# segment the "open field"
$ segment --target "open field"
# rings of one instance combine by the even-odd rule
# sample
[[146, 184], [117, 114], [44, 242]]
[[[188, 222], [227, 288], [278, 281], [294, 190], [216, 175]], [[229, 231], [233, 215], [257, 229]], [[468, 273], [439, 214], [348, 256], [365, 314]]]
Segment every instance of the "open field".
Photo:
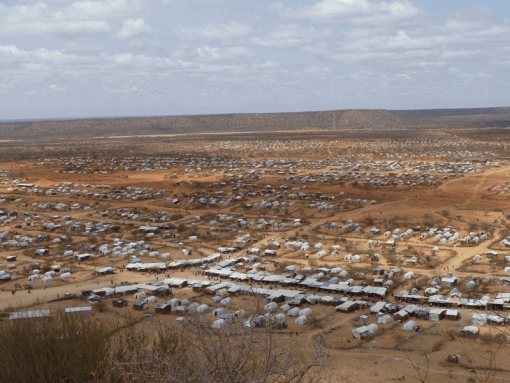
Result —
[[[6, 323], [13, 312], [50, 309], [53, 314], [71, 307], [92, 307], [94, 316], [107, 319], [135, 315], [140, 330], [160, 321], [173, 326], [177, 317], [186, 317], [199, 305], [208, 305], [204, 318], [211, 322], [221, 320], [253, 323], [255, 313], [284, 314], [285, 324], [277, 333], [293, 342], [296, 332], [304, 349], [322, 332], [330, 330], [325, 346], [329, 362], [341, 375], [338, 381], [388, 382], [409, 381], [474, 382], [510, 380], [507, 337], [499, 337], [497, 345], [491, 336], [508, 333], [510, 302], [510, 159], [508, 155], [509, 128], [476, 128], [482, 120], [486, 126], [509, 111], [505, 110], [478, 110], [470, 126], [460, 111], [435, 116], [379, 111], [365, 114], [373, 127], [401, 124], [404, 119], [453, 119], [457, 127], [451, 129], [415, 123], [413, 129], [357, 129], [366, 121], [361, 114], [336, 116], [347, 128], [327, 131], [326, 112], [316, 112], [294, 132], [290, 127], [266, 132], [235, 127], [232, 134], [219, 128], [202, 135], [200, 125], [194, 130], [139, 128], [148, 121], [138, 121], [130, 128], [116, 132], [92, 130], [73, 141], [49, 142], [36, 135], [33, 140], [0, 143], [0, 231], [1, 245], [0, 320]], [[155, 305], [177, 298], [169, 316], [155, 313]], [[146, 310], [134, 310], [133, 305], [151, 296]], [[125, 298], [129, 306], [123, 308], [112, 307], [115, 298]], [[6, 139], [23, 139], [13, 126]], [[467, 325], [477, 327], [479, 334], [462, 331]], [[448, 356], [459, 354], [459, 363], [448, 363]], [[260, 125], [276, 124], [261, 116]], [[39, 124], [22, 128], [39, 132]], [[71, 129], [85, 129], [78, 121]]]

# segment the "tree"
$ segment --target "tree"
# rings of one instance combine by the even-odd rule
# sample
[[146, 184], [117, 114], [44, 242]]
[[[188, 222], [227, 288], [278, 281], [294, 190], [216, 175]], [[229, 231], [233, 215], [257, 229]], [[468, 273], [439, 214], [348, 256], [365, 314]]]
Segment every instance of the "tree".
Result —
[[[252, 383], [264, 382], [275, 383], [299, 383], [326, 382], [335, 375], [329, 367], [324, 349], [328, 331], [319, 334], [315, 339], [312, 347], [300, 347], [304, 340], [299, 337], [290, 338], [288, 334], [279, 331], [281, 324], [276, 322], [269, 314], [252, 315], [247, 321], [239, 320], [217, 329], [211, 327], [211, 322], [202, 315], [194, 313], [187, 317], [184, 326], [171, 326], [159, 324], [157, 330], [148, 330], [146, 334], [157, 333], [151, 345], [146, 335], [131, 334], [125, 343], [124, 352], [113, 360], [117, 370], [116, 375], [129, 377], [126, 381], [171, 383], [192, 382], [214, 383], [219, 382]], [[165, 352], [163, 345], [167, 348]]]
[[101, 321], [69, 316], [62, 313], [51, 317], [46, 322], [38, 323], [27, 320], [16, 323], [5, 323], [0, 326], [0, 349], [2, 353], [0, 360], [0, 381], [4, 383], [24, 383], [39, 382], [46, 383], [64, 382], [68, 383], [89, 382], [103, 382], [108, 375], [109, 359], [111, 344], [107, 326]]

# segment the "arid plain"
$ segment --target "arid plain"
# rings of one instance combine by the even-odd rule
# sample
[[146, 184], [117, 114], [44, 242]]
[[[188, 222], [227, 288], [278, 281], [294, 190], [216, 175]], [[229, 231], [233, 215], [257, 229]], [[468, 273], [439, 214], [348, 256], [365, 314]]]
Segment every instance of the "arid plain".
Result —
[[[73, 307], [92, 307], [91, 316], [115, 319], [129, 314], [140, 320], [135, 326], [141, 329], [160, 321], [173, 326], [205, 305], [203, 316], [220, 329], [242, 322], [251, 327], [259, 326], [255, 316], [263, 312], [268, 321], [279, 320], [278, 335], [307, 348], [319, 334], [328, 333], [324, 350], [329, 366], [335, 368], [338, 381], [388, 382], [398, 381], [495, 382], [510, 380], [508, 332], [510, 297], [510, 136], [508, 128], [471, 127], [464, 121], [461, 127], [424, 126], [363, 129], [358, 115], [355, 127], [332, 129], [301, 128], [259, 132], [253, 129], [179, 135], [169, 132], [88, 137], [75, 141], [15, 141], [3, 143], [0, 170], [1, 268], [0, 297], [1, 320], [7, 322], [14, 312], [49, 310], [52, 314]], [[113, 307], [114, 299], [126, 299], [127, 307]], [[166, 316], [162, 306], [171, 306]]]

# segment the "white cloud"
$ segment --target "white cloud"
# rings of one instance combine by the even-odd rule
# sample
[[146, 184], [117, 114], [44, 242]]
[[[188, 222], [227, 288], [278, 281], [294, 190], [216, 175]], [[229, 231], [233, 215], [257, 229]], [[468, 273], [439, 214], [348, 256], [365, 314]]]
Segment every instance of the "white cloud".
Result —
[[282, 24], [276, 28], [267, 33], [262, 37], [252, 37], [249, 41], [253, 44], [265, 47], [280, 48], [295, 47], [303, 45], [317, 39], [322, 39], [334, 35], [334, 31], [330, 29], [324, 30], [319, 30], [313, 27], [303, 27], [294, 23]]
[[47, 90], [44, 91], [47, 93], [65, 92], [68, 90], [64, 87], [58, 86], [57, 84], [53, 84], [49, 86]]
[[29, 92], [26, 92], [23, 94], [34, 97], [36, 96], [39, 96], [40, 94], [40, 92], [34, 89], [35, 90], [33, 90]]
[[183, 39], [213, 41], [217, 40], [236, 39], [248, 35], [252, 29], [249, 25], [245, 25], [234, 22], [227, 24], [220, 24], [214, 23], [208, 24], [200, 28], [182, 28], [179, 30], [179, 34]]
[[[160, 1], [146, 0], [48, 0], [31, 2], [12, 0], [9, 5], [0, 4], [0, 35], [4, 38], [0, 48], [0, 114], [4, 116], [73, 115], [79, 109], [81, 117], [89, 113], [109, 115], [133, 114], [136, 107], [144, 114], [214, 112], [219, 104], [222, 112], [249, 111], [255, 100], [275, 111], [281, 106], [294, 108], [355, 107], [387, 106], [393, 102], [408, 103], [399, 107], [424, 106], [440, 102], [451, 107], [461, 104], [469, 92], [491, 89], [499, 104], [510, 103], [504, 84], [508, 82], [510, 27], [508, 21], [490, 13], [469, 10], [443, 18], [426, 14], [418, 8], [416, 0], [312, 0], [301, 2], [254, 3], [230, 0], [175, 0], [171, 6], [162, 7]], [[127, 103], [113, 103], [111, 91], [124, 97]], [[35, 96], [21, 108], [13, 100]], [[195, 96], [214, 94], [197, 106]], [[449, 99], [440, 100], [444, 89]], [[158, 102], [162, 101], [159, 110], [152, 104]], [[177, 109], [167, 110], [170, 103]]]
[[470, 50], [460, 49], [458, 50], [446, 50], [441, 53], [442, 57], [446, 59], [471, 57], [473, 56], [481, 54], [481, 50]]
[[408, 0], [400, 0], [389, 2], [370, 2], [367, 0], [322, 0], [310, 6], [297, 9], [286, 8], [281, 6], [277, 7], [276, 11], [282, 19], [308, 19], [319, 22], [342, 22], [356, 24], [368, 24], [393, 22], [399, 20], [412, 18], [423, 13], [420, 9], [416, 7]]
[[279, 63], [271, 61], [267, 61], [264, 63], [256, 64], [252, 65], [252, 70], [257, 71], [271, 69], [276, 69], [281, 67], [281, 65]]
[[252, 56], [254, 55], [254, 51], [244, 47], [229, 47], [225, 48], [206, 46], [196, 47], [196, 49], [194, 52], [198, 58], [202, 61], [212, 61], [229, 60], [233, 60]]
[[142, 54], [136, 55], [131, 54], [133, 53], [125, 53], [113, 55], [110, 59], [110, 61], [116, 64], [123, 65], [138, 65], [136, 66], [144, 65], [148, 65], [152, 63], [153, 59]]
[[121, 17], [143, 9], [143, 4], [141, 0], [110, 0], [94, 1], [86, 0], [84, 1], [78, 1], [65, 8], [62, 13], [64, 15], [71, 18], [77, 19]]
[[1, 46], [0, 44], [0, 53], [5, 56], [16, 57], [27, 57], [29, 56], [28, 52], [20, 50], [15, 46], [13, 45], [5, 46]]
[[37, 36], [42, 33], [72, 34], [89, 33], [106, 33], [110, 31], [110, 27], [107, 21], [56, 21], [32, 22], [20, 24], [5, 24], [1, 27], [1, 31], [5, 33], [16, 33]]
[[113, 0], [93, 1], [87, 0], [74, 2], [66, 7], [60, 8], [56, 5], [50, 7], [47, 3], [40, 2], [30, 5], [3, 6], [0, 15], [0, 32], [7, 34], [14, 34], [37, 37], [45, 34], [56, 35], [70, 35], [79, 36], [87, 33], [106, 34], [111, 31], [110, 21], [141, 10], [142, 6], [142, 0]]
[[143, 19], [140, 18], [136, 19], [130, 19], [124, 20], [122, 29], [116, 34], [116, 36], [123, 39], [130, 38], [143, 34], [147, 34], [151, 31], [150, 27], [146, 25]]
[[83, 16], [77, 17], [73, 17], [65, 11], [59, 11], [53, 10], [45, 3], [37, 3], [31, 6], [20, 6], [4, 7], [4, 11], [0, 17], [0, 32], [7, 34], [17, 34], [25, 36], [29, 35], [34, 36], [39, 36], [44, 33], [55, 34], [70, 34], [93, 33], [106, 33], [110, 31], [110, 27], [108, 22], [104, 20], [87, 20]]

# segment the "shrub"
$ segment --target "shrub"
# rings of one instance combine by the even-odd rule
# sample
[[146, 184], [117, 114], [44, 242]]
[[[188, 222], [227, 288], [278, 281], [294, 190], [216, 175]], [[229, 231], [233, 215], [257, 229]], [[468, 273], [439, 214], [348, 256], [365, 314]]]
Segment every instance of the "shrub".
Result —
[[110, 339], [107, 335], [107, 326], [100, 321], [93, 321], [87, 318], [68, 317], [64, 314], [59, 314], [42, 323], [23, 321], [19, 323], [4, 323], [0, 325], [0, 347], [2, 354], [0, 361], [0, 381], [5, 383], [58, 382], [102, 382], [107, 374], [109, 366]]

